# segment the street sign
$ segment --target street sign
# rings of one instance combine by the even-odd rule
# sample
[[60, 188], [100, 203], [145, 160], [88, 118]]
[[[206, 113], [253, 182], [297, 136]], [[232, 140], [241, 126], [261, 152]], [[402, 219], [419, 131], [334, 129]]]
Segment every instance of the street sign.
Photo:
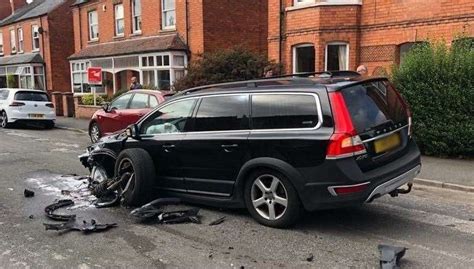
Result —
[[94, 85], [101, 85], [102, 83], [102, 68], [98, 67], [90, 67], [87, 69], [88, 79], [88, 83]]

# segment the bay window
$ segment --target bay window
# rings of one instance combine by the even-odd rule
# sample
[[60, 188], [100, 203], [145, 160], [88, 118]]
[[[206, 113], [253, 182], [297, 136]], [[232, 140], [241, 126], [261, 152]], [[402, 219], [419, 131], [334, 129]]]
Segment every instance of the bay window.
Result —
[[302, 44], [304, 45], [299, 45], [294, 47], [293, 50], [293, 73], [310, 73], [315, 72], [315, 49], [313, 44]]

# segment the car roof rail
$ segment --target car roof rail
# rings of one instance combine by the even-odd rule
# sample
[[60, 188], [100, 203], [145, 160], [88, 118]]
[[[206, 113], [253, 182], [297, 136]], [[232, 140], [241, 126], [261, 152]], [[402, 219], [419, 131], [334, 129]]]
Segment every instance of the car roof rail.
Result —
[[318, 72], [298, 73], [279, 76], [258, 79], [241, 81], [221, 83], [195, 87], [182, 91], [178, 92], [175, 96], [181, 95], [185, 95], [205, 90], [209, 90], [213, 89], [220, 90], [228, 88], [256, 88], [260, 86], [277, 86], [290, 85], [313, 84], [317, 83], [312, 79], [316, 78], [327, 79], [335, 77], [357, 77], [361, 75], [354, 71], [325, 71], [323, 72]]

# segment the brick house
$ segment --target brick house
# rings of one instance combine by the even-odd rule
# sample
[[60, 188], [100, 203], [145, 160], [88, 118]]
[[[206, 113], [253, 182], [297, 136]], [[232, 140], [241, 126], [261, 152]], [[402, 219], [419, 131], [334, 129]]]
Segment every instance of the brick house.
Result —
[[70, 88], [69, 64], [66, 58], [73, 52], [72, 15], [70, 9], [71, 1], [65, 0], [34, 0], [31, 4], [26, 4], [25, 0], [11, 0], [12, 6], [0, 6], [2, 12], [6, 9], [10, 9], [10, 15], [0, 21], [0, 87], [26, 88], [68, 92]]
[[[78, 0], [72, 5], [75, 47], [75, 53], [69, 57], [73, 92], [77, 95], [92, 92], [111, 94], [119, 90], [129, 88], [131, 76], [137, 77], [140, 83], [149, 87], [164, 89], [170, 88], [174, 81], [185, 75], [185, 68], [191, 59], [201, 53], [239, 45], [245, 46], [261, 54], [267, 55], [267, 0], [242, 0], [236, 1], [224, 0]], [[92, 86], [87, 83], [86, 71], [89, 66], [102, 67], [103, 73], [103, 84], [99, 86]]]
[[367, 65], [370, 74], [382, 75], [389, 71], [391, 65], [401, 63], [404, 55], [414, 44], [428, 40], [444, 40], [450, 45], [461, 33], [465, 36], [474, 37], [474, 1], [470, 0], [443, 1], [421, 0], [293, 0], [269, 0], [268, 15], [268, 44], [269, 58], [282, 63], [287, 73], [310, 72], [329, 70], [355, 70], [359, 64]]

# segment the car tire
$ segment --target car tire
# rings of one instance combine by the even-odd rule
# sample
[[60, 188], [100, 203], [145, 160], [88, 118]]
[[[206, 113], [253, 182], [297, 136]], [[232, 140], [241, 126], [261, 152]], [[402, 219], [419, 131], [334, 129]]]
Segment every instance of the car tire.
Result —
[[[276, 228], [285, 228], [294, 224], [300, 217], [302, 210], [300, 199], [294, 187], [287, 177], [280, 173], [270, 169], [258, 169], [250, 175], [244, 187], [244, 198], [247, 209], [254, 219], [263, 225]], [[286, 209], [283, 204], [286, 198]], [[273, 207], [273, 216], [270, 208]], [[264, 193], [262, 189], [266, 189]]]
[[130, 177], [121, 183], [122, 200], [125, 205], [134, 206], [139, 206], [149, 201], [149, 198], [153, 196], [150, 191], [153, 186], [155, 178], [155, 168], [151, 157], [148, 152], [142, 149], [126, 149], [121, 152], [118, 157], [115, 166], [115, 175], [119, 177]]
[[4, 128], [8, 128], [12, 125], [9, 123], [8, 122], [8, 117], [6, 111], [2, 111], [0, 114], [0, 127]]
[[89, 135], [92, 143], [97, 143], [101, 137], [101, 134], [99, 126], [97, 122], [93, 122], [90, 124], [89, 131]]
[[44, 126], [45, 129], [53, 129], [55, 125], [55, 122], [53, 121], [49, 121], [45, 123]]

